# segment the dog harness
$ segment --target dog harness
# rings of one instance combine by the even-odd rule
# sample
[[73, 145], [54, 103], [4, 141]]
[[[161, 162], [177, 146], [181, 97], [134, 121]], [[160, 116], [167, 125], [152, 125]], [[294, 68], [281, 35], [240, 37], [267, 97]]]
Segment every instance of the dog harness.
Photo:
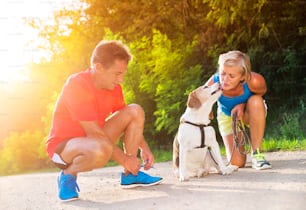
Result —
[[182, 121], [182, 123], [186, 123], [191, 125], [199, 127], [201, 132], [201, 145], [197, 147], [194, 148], [204, 148], [206, 146], [205, 143], [205, 133], [204, 128], [208, 126], [209, 125], [201, 124], [197, 124], [187, 121]]
[[[202, 148], [206, 147], [205, 142], [205, 133], [204, 128], [208, 126], [209, 125], [202, 124], [198, 124], [187, 121], [181, 121], [181, 123], [185, 123], [195, 126], [199, 127], [201, 132], [201, 145], [197, 147], [194, 148]], [[208, 146], [207, 146], [209, 153], [212, 159], [216, 165], [218, 165], [217, 161], [214, 158], [211, 152], [211, 148]]]

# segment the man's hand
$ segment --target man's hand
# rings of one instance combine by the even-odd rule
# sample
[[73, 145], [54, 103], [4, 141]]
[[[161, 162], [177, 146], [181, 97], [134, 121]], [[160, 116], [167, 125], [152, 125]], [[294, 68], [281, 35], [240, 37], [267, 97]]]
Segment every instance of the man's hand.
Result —
[[145, 147], [141, 149], [141, 157], [143, 161], [145, 171], [146, 170], [148, 170], [153, 167], [154, 163], [154, 157], [152, 153], [148, 147]]
[[123, 167], [128, 171], [134, 175], [136, 176], [137, 175], [140, 168], [140, 162], [139, 158], [138, 158], [134, 156], [129, 155], [125, 155]]

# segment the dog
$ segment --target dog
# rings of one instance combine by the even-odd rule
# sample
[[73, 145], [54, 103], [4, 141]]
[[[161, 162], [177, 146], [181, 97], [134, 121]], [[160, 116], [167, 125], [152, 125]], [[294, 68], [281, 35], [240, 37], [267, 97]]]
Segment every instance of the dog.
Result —
[[174, 139], [173, 144], [173, 162], [174, 172], [180, 181], [186, 181], [193, 177], [202, 177], [214, 171], [224, 175], [233, 173], [238, 167], [233, 165], [225, 166], [221, 156], [219, 144], [216, 139], [215, 129], [210, 125], [210, 115], [212, 111], [212, 107], [221, 95], [222, 91], [219, 83], [216, 83], [211, 86], [201, 86], [191, 92], [188, 97], [187, 107], [180, 119], [180, 123], [177, 134]]

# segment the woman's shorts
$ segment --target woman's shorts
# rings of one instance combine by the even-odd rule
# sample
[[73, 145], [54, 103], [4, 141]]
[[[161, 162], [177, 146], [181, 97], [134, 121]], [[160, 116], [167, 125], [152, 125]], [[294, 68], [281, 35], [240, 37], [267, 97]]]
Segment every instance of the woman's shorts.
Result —
[[232, 120], [231, 116], [229, 116], [224, 113], [219, 109], [218, 108], [217, 118], [219, 131], [221, 135], [221, 136], [225, 136], [229, 135], [233, 133], [232, 128]]
[[[232, 117], [227, 115], [221, 111], [222, 110], [218, 108], [217, 111], [217, 118], [219, 130], [220, 133], [222, 137], [229, 135], [233, 133], [232, 126]], [[266, 111], [266, 116], [267, 114], [267, 104], [266, 106], [265, 100], [263, 100]]]

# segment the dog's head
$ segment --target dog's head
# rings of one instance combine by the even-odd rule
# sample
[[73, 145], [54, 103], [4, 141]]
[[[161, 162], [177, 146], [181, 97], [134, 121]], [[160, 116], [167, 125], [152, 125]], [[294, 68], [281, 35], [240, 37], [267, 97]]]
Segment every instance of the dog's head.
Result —
[[219, 83], [215, 83], [211, 86], [201, 86], [196, 89], [189, 94], [187, 105], [189, 108], [193, 108], [197, 109], [201, 107], [205, 103], [213, 105], [218, 99], [221, 96], [222, 92], [221, 87]]

